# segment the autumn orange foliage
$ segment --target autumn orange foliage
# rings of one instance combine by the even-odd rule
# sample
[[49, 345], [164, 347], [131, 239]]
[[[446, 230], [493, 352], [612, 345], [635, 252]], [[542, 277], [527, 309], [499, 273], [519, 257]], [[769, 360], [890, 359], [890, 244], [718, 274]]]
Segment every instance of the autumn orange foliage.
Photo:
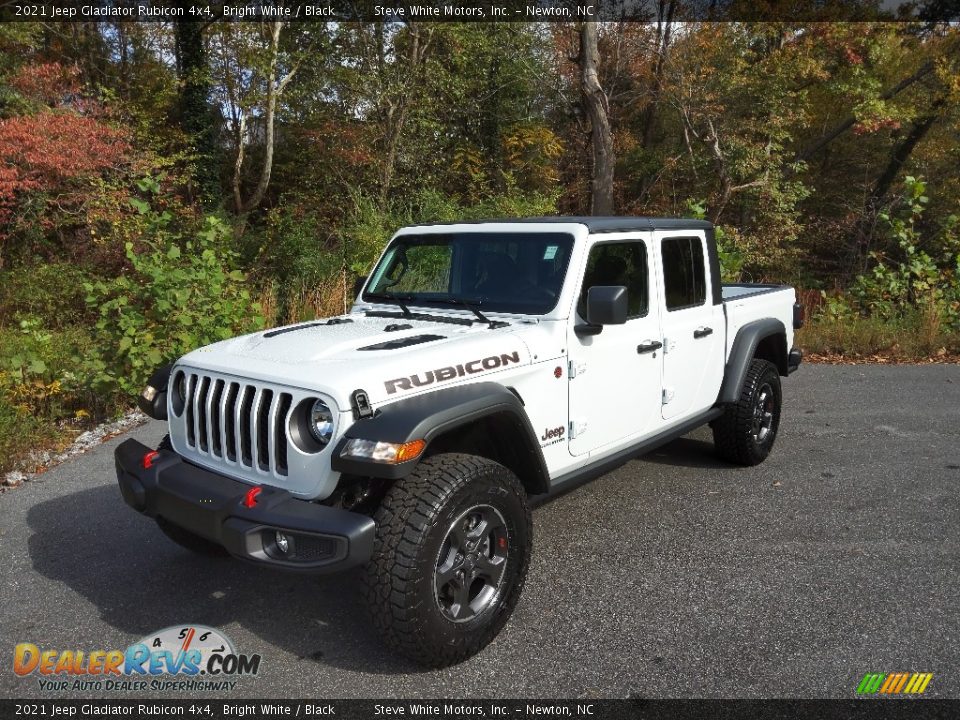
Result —
[[0, 240], [8, 234], [3, 228], [13, 220], [18, 202], [28, 193], [38, 192], [54, 195], [61, 208], [82, 199], [77, 182], [94, 177], [105, 170], [119, 166], [126, 161], [131, 149], [128, 133], [97, 118], [97, 105], [76, 96], [79, 89], [76, 70], [52, 62], [19, 71], [9, 82], [25, 97], [45, 105], [38, 113], [0, 120]]

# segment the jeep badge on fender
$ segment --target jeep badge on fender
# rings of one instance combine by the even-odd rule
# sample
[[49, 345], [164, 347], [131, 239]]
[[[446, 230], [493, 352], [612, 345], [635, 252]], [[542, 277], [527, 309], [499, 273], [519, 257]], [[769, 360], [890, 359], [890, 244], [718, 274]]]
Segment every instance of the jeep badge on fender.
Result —
[[780, 426], [781, 380], [799, 367], [803, 354], [792, 345], [799, 317], [792, 287], [721, 283], [713, 225], [684, 219], [558, 217], [411, 226], [392, 237], [348, 314], [226, 340], [196, 350], [155, 371], [138, 401], [146, 413], [167, 423], [168, 435], [155, 450], [129, 439], [115, 450], [118, 481], [125, 502], [149, 518], [173, 541], [198, 554], [228, 553], [245, 561], [294, 571], [328, 573], [361, 566], [363, 589], [373, 622], [389, 646], [421, 664], [437, 667], [458, 663], [483, 649], [501, 631], [519, 600], [530, 560], [532, 538], [530, 497], [559, 493], [589, 476], [709, 423], [719, 456], [742, 466], [760, 463], [772, 451]]

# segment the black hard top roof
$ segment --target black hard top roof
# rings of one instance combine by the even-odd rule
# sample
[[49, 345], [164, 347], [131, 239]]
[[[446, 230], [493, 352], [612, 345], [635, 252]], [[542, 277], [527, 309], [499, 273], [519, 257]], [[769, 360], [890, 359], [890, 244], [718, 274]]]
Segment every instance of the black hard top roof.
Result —
[[581, 216], [546, 216], [544, 217], [514, 218], [498, 218], [444, 222], [421, 223], [417, 226], [439, 226], [444, 225], [498, 223], [547, 223], [582, 224], [592, 233], [685, 229], [699, 229], [710, 230], [714, 225], [709, 221], [694, 219], [653, 217]]

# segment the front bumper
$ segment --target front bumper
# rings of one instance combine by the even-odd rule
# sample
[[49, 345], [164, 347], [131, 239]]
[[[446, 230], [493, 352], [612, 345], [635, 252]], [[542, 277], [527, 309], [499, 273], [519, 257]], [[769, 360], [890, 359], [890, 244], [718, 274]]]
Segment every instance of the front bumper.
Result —
[[[245, 507], [244, 500], [252, 486], [190, 464], [172, 451], [161, 450], [149, 469], [143, 467], [143, 457], [152, 449], [134, 440], [127, 440], [115, 450], [115, 462], [119, 486], [125, 502], [139, 512], [150, 517], [159, 517], [223, 546], [231, 555], [262, 565], [318, 573], [332, 573], [367, 563], [372, 553], [375, 531], [374, 521], [367, 516], [302, 500], [279, 488], [261, 486], [254, 507]], [[276, 541], [278, 530], [288, 537], [287, 552], [282, 553]]]

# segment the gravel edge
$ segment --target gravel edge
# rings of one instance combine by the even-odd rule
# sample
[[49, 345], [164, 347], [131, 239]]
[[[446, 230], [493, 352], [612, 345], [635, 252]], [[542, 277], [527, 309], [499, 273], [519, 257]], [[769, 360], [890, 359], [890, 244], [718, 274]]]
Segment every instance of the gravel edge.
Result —
[[36, 481], [49, 469], [74, 457], [85, 453], [113, 437], [145, 424], [149, 419], [140, 409], [132, 409], [116, 420], [103, 423], [80, 434], [69, 447], [59, 453], [48, 450], [33, 450], [22, 463], [25, 467], [40, 468], [32, 473], [21, 470], [8, 471], [0, 479], [0, 492], [17, 487], [27, 482]]

